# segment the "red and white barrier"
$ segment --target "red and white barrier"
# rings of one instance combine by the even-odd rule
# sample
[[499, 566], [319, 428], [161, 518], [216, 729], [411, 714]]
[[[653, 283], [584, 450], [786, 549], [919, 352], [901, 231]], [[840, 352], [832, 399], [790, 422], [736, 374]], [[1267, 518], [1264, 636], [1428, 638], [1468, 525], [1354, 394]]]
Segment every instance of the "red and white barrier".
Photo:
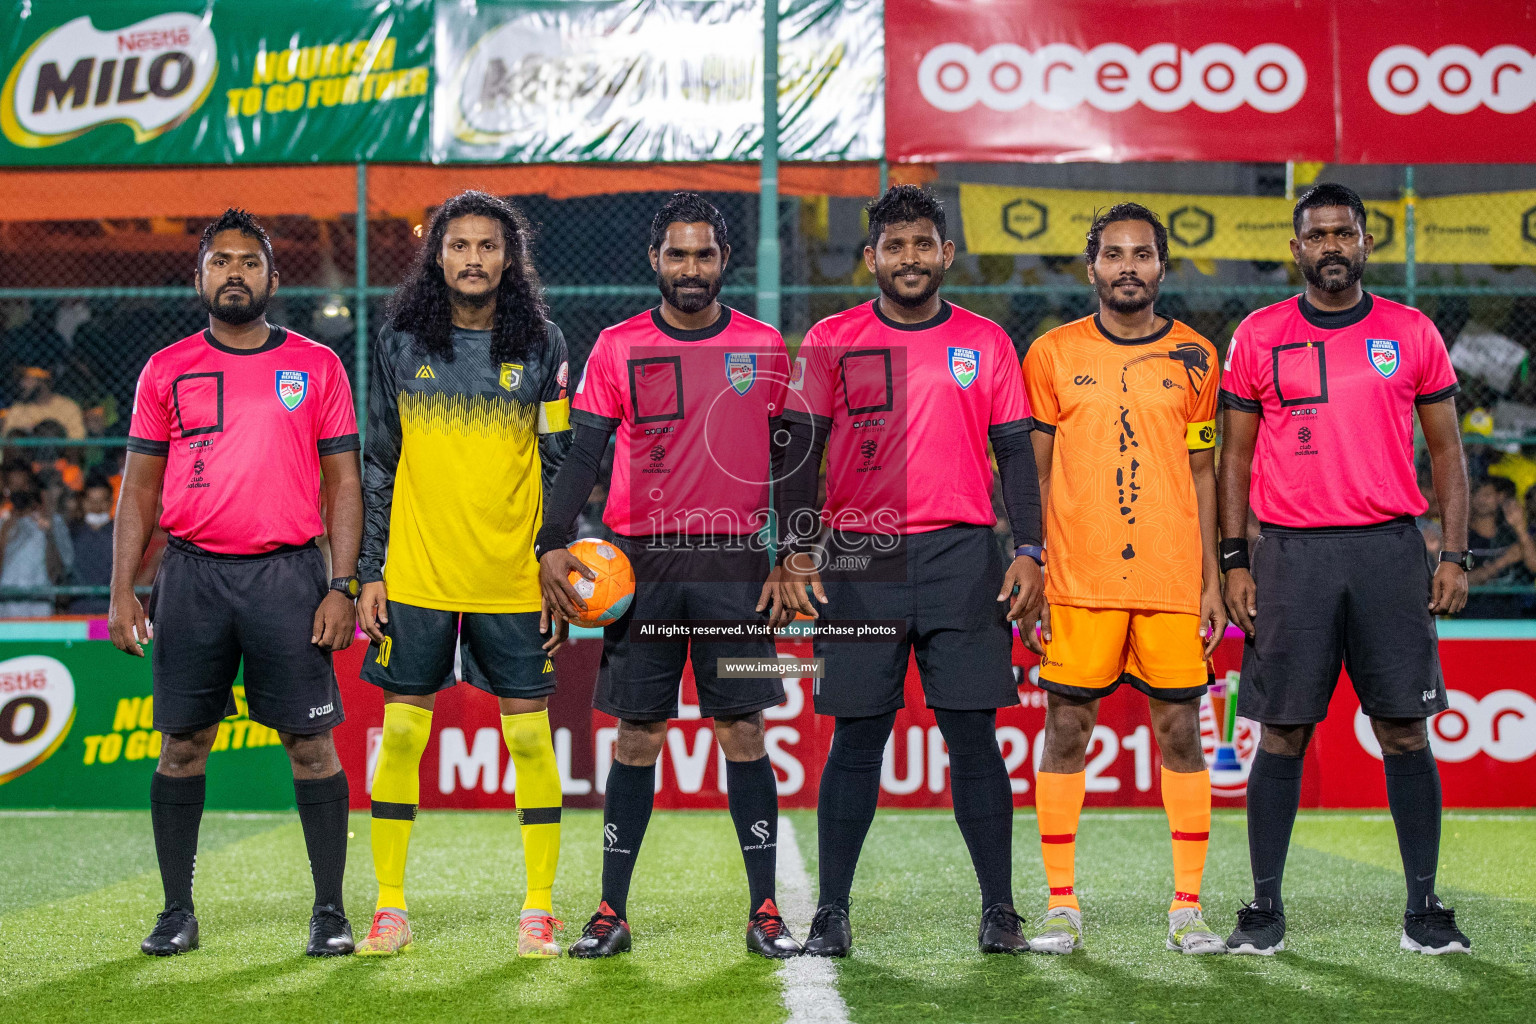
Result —
[[[1440, 649], [1452, 708], [1431, 721], [1432, 743], [1440, 766], [1445, 804], [1454, 807], [1513, 807], [1536, 802], [1536, 640], [1442, 639]], [[428, 808], [512, 808], [513, 779], [494, 699], [466, 685], [440, 695], [422, 771], [421, 807]], [[601, 646], [598, 639], [581, 639], [555, 656], [560, 687], [550, 705], [567, 807], [599, 807], [617, 723], [590, 708]], [[1100, 718], [1087, 751], [1087, 803], [1092, 807], [1158, 806], [1159, 754], [1151, 731], [1145, 696], [1126, 686], [1101, 704]], [[1302, 802], [1309, 807], [1385, 807], [1385, 789], [1379, 752], [1346, 676], [1336, 690], [1328, 719], [1319, 726], [1307, 758]], [[947, 753], [931, 713], [924, 709], [915, 665], [909, 668], [906, 709], [899, 714], [882, 771], [882, 804], [901, 807], [948, 806]], [[782, 807], [814, 808], [820, 773], [831, 738], [832, 720], [813, 714], [810, 678], [786, 678], [787, 702], [766, 712], [768, 749], [778, 777]], [[699, 717], [690, 673], [685, 679], [682, 713], [669, 727], [658, 774], [658, 808], [725, 808], [723, 759], [709, 721]], [[998, 735], [1018, 806], [1030, 805], [1044, 722], [1044, 694], [1029, 682], [1037, 660], [1016, 639], [1014, 656], [1022, 703], [998, 714]], [[336, 731], [337, 744], [351, 778], [370, 779], [382, 718], [382, 694], [356, 677], [367, 648], [361, 642], [336, 659], [348, 721]], [[1240, 806], [1258, 737], [1257, 725], [1239, 718], [1233, 739], [1237, 766], [1213, 772], [1213, 790], [1218, 806]], [[1219, 678], [1238, 673], [1241, 660], [1241, 638], [1228, 636], [1214, 659]], [[1200, 717], [1208, 757], [1215, 760], [1216, 710], [1207, 696]], [[807, 643], [781, 643], [783, 656], [809, 657]], [[368, 806], [366, 786], [353, 786], [354, 807]]]

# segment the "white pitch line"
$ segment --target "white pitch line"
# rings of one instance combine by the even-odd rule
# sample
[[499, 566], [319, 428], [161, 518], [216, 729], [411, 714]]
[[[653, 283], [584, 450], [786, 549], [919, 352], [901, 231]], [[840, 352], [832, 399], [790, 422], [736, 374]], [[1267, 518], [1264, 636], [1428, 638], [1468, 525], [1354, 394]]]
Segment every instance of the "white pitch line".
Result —
[[[822, 957], [802, 956], [784, 961], [778, 971], [783, 987], [782, 1000], [789, 1014], [786, 1024], [850, 1024], [847, 1007], [838, 990], [836, 972], [832, 959]], [[781, 816], [778, 827], [777, 876], [780, 911], [791, 931], [803, 940], [806, 936], [815, 908], [805, 864], [798, 845], [796, 831], [791, 820]]]

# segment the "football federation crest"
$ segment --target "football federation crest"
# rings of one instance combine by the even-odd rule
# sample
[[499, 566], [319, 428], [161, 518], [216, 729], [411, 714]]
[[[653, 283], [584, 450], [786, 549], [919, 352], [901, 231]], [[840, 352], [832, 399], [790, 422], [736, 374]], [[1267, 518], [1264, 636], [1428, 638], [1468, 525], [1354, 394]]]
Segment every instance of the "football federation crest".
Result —
[[744, 395], [749, 391], [755, 382], [756, 370], [756, 355], [752, 353], [738, 353], [726, 352], [725, 357], [725, 366], [728, 381], [737, 394]]
[[508, 363], [503, 363], [500, 368], [499, 383], [503, 389], [510, 392], [517, 390], [522, 381], [524, 368], [522, 364]]
[[307, 395], [309, 374], [304, 371], [276, 371], [276, 392], [283, 405], [290, 411], [295, 410], [302, 402]]
[[806, 361], [803, 355], [794, 360], [791, 370], [788, 386], [791, 390], [803, 391], [805, 374]]
[[1400, 349], [1399, 342], [1395, 340], [1368, 339], [1368, 352], [1371, 364], [1382, 377], [1389, 378], [1394, 375], [1400, 364]]
[[972, 349], [951, 347], [948, 351], [949, 369], [952, 376], [962, 389], [968, 389], [974, 382], [978, 373], [980, 351]]

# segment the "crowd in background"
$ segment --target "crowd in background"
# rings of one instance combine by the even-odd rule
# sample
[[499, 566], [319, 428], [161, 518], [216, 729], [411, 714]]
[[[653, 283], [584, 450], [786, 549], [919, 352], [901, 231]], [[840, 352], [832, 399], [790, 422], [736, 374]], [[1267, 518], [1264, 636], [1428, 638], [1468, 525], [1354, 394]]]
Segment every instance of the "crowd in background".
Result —
[[[121, 478], [123, 450], [113, 445], [70, 445], [73, 441], [126, 436], [137, 371], [157, 347], [196, 331], [203, 323], [195, 304], [132, 297], [100, 303], [0, 299], [0, 587], [107, 585], [110, 581], [112, 515]], [[1471, 584], [1475, 589], [1463, 618], [1536, 618], [1536, 461], [1516, 444], [1469, 443]], [[1022, 355], [1034, 337], [1082, 312], [1069, 299], [1030, 295], [965, 303], [1011, 327]], [[0, 600], [0, 618], [105, 613], [104, 596]], [[1168, 313], [1199, 324], [1224, 342], [1244, 311], [1242, 302], [1230, 300], [1202, 314], [1171, 297]], [[610, 448], [596, 489], [577, 524], [579, 536], [603, 536], [608, 532], [601, 522], [612, 455]], [[1430, 506], [1420, 522], [1431, 558], [1441, 547], [1438, 510], [1425, 459], [1420, 466], [1421, 487]], [[151, 582], [165, 538], [158, 535], [138, 582]], [[1467, 416], [1463, 426], [1470, 442], [1485, 442], [1477, 409]], [[1077, 272], [1079, 260], [1042, 261], [1043, 269], [1067, 275]], [[998, 499], [998, 543], [1009, 547], [1008, 527]], [[335, 342], [308, 322], [320, 319], [319, 306], [312, 317], [301, 317], [312, 336]], [[22, 438], [35, 439], [25, 446], [9, 443]]]

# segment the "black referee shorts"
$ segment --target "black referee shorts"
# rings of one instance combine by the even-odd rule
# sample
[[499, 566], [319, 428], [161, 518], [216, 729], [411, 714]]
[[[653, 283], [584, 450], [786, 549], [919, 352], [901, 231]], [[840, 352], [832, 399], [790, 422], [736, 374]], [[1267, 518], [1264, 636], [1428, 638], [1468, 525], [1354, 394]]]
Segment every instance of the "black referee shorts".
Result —
[[775, 659], [777, 648], [771, 636], [740, 640], [636, 639], [631, 632], [633, 624], [659, 620], [767, 623], [767, 613], [755, 609], [771, 567], [767, 551], [754, 550], [741, 538], [706, 540], [673, 537], [664, 545], [653, 544], [646, 538], [617, 537], [614, 542], [630, 559], [637, 581], [635, 598], [626, 614], [605, 628], [603, 658], [593, 702], [595, 709], [621, 719], [640, 722], [662, 721], [678, 716], [679, 690], [685, 663], [691, 658], [702, 718], [746, 716], [784, 702], [785, 694], [782, 677], [721, 677], [717, 670], [718, 658]]
[[146, 612], [155, 630], [151, 650], [154, 728], [166, 734], [186, 734], [210, 727], [232, 712], [232, 686], [243, 662], [243, 681], [250, 720], [285, 733], [308, 736], [328, 731], [345, 720], [331, 653], [310, 642], [316, 610], [329, 590], [325, 558], [313, 543], [255, 556], [226, 556], [212, 553], [172, 537], [156, 577]]
[[1370, 527], [1299, 529], [1263, 525], [1253, 555], [1252, 571], [1257, 589], [1255, 635], [1245, 642], [1237, 712], [1246, 718], [1272, 725], [1312, 724], [1324, 720], [1341, 668], [1347, 669], [1363, 710], [1372, 718], [1423, 719], [1448, 708], [1439, 658], [1435, 624], [1429, 610], [1432, 576], [1422, 535], [1410, 517]]
[[910, 655], [915, 650], [927, 707], [951, 710], [990, 710], [1020, 703], [1011, 660], [1012, 629], [1006, 617], [1008, 603], [995, 600], [1007, 569], [992, 529], [976, 525], [956, 525], [933, 531], [892, 537], [832, 532], [820, 574], [829, 603], [816, 608], [821, 621], [840, 622], [891, 620], [905, 624], [898, 637], [889, 641], [855, 641], [815, 638], [814, 656], [824, 659], [824, 677], [815, 681], [814, 704], [818, 714], [846, 717], [877, 716], [904, 706], [904, 687]]

